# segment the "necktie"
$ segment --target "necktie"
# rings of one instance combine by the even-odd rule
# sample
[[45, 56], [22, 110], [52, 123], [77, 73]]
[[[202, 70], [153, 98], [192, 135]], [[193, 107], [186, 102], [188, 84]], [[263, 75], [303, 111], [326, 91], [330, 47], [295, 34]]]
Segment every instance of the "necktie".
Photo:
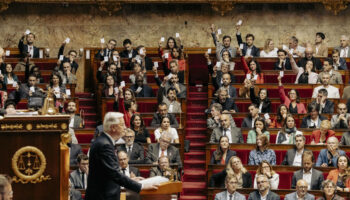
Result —
[[127, 169], [122, 169], [123, 174], [126, 175], [125, 170]]
[[127, 154], [129, 158], [131, 154], [131, 146], [129, 146], [128, 149]]
[[82, 186], [84, 190], [85, 188], [85, 179], [83, 171], [81, 174], [82, 180]]
[[109, 57], [110, 50], [107, 49], [107, 57]]
[[224, 136], [226, 136], [226, 133], [227, 129], [224, 129], [223, 137]]
[[164, 155], [164, 150], [161, 150], [161, 157], [165, 156]]
[[229, 195], [229, 200], [232, 200], [232, 194]]

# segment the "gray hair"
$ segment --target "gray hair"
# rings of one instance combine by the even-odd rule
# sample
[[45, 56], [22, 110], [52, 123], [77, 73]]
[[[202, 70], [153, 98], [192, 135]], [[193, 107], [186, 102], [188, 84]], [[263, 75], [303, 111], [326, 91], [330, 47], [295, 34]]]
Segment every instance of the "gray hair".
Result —
[[[336, 188], [336, 184], [331, 180], [327, 179], [328, 180], [324, 180], [322, 183], [322, 190], [324, 190], [324, 188], [330, 184], [332, 185], [332, 187]], [[336, 193], [336, 190], [335, 191]]]
[[7, 176], [7, 175], [0, 174], [0, 193], [3, 193], [5, 189], [5, 187], [11, 184], [11, 182]]
[[114, 124], [119, 124], [120, 122], [119, 118], [123, 118], [124, 114], [123, 114], [119, 112], [110, 112], [106, 113], [106, 114], [104, 118], [103, 125], [103, 129], [105, 132], [109, 132], [110, 130], [110, 126]]

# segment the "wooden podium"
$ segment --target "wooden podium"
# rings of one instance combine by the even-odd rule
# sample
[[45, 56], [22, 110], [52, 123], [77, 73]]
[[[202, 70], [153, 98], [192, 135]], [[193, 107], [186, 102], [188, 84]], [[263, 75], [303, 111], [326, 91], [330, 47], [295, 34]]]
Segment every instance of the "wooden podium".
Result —
[[38, 115], [28, 116], [17, 115], [15, 116], [8, 116], [0, 120], [0, 156], [1, 160], [0, 171], [1, 174], [7, 174], [11, 176], [13, 180], [14, 199], [19, 200], [49, 200], [68, 200], [69, 158], [69, 149], [66, 144], [71, 139], [68, 133], [69, 119], [69, 115], [64, 115], [42, 116]]
[[158, 190], [141, 191], [140, 195], [142, 200], [170, 200], [172, 195], [176, 195], [181, 192], [182, 192], [182, 182], [178, 181], [174, 182], [170, 182], [162, 183], [158, 188]]

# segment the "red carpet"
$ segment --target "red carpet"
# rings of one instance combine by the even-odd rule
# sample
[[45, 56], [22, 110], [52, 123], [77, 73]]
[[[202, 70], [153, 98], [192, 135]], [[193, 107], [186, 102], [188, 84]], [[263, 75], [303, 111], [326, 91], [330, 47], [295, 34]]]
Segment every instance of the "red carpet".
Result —
[[96, 112], [97, 112], [96, 107], [96, 102], [94, 98], [91, 93], [76, 93], [76, 97], [79, 98], [79, 108], [80, 112], [82, 109], [84, 112], [85, 129], [86, 128], [96, 128], [96, 123], [97, 119]]

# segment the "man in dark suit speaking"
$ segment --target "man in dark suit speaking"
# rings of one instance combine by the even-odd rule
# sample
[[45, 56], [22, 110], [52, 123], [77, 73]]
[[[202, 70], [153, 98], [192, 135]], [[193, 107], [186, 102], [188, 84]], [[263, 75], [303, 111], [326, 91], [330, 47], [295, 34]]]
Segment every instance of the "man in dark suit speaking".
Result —
[[86, 200], [120, 200], [120, 186], [138, 193], [142, 190], [157, 189], [157, 185], [150, 185], [138, 183], [137, 181], [143, 179], [139, 177], [131, 179], [120, 172], [114, 146], [115, 142], [125, 135], [125, 129], [126, 129], [122, 113], [114, 112], [110, 112], [105, 115], [104, 119], [103, 128], [104, 132], [93, 142], [90, 149], [89, 166], [88, 186], [86, 192]]

